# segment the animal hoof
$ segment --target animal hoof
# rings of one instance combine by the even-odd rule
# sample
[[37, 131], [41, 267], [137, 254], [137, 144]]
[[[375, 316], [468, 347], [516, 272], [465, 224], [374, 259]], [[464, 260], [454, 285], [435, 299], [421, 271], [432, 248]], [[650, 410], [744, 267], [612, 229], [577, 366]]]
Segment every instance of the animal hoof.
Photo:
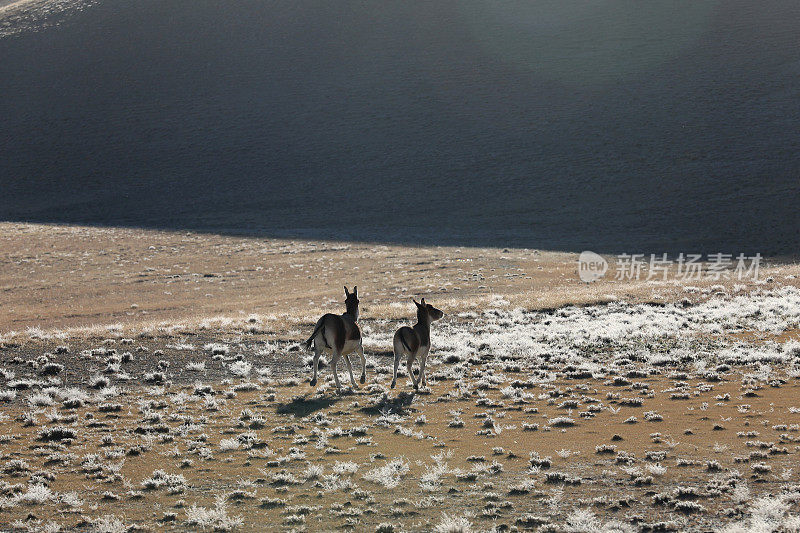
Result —
[[392, 381], [391, 386], [391, 388], [395, 388], [396, 382], [394, 381]]
[[365, 375], [362, 375], [360, 379], [360, 383], [363, 384], [364, 384], [366, 380]]
[[312, 379], [310, 382], [310, 386], [314, 387], [315, 385], [316, 387], [317, 381], [316, 379]]

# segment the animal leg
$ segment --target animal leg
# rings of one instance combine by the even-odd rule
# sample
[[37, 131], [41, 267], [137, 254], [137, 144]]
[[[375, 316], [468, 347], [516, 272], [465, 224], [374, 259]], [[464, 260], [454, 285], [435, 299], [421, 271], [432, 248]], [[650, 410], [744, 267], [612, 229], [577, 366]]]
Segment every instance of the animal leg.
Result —
[[415, 390], [418, 390], [418, 381], [415, 379], [412, 367], [413, 362], [415, 358], [412, 353], [410, 354], [407, 361], [407, 367], [408, 373], [412, 381], [413, 386]]
[[311, 387], [316, 386], [317, 382], [318, 369], [318, 365], [320, 357], [322, 350], [318, 342], [315, 339], [314, 344], [314, 353], [312, 367], [312, 378], [310, 382]]
[[350, 355], [345, 355], [344, 358], [349, 375], [351, 383], [352, 386], [354, 390], [358, 388], [353, 375], [351, 362], [349, 356]]
[[338, 392], [341, 392], [341, 386], [338, 375], [337, 368], [338, 361], [341, 355], [338, 350], [334, 350], [332, 355], [331, 366], [334, 377], [335, 384]]
[[420, 378], [419, 380], [424, 387], [427, 387], [427, 380], [425, 372], [425, 368], [428, 353], [423, 353], [420, 358]]
[[395, 388], [397, 376], [399, 363], [400, 363], [401, 355], [398, 351], [395, 351], [394, 358], [394, 362], [393, 379], [391, 384], [391, 388]]
[[395, 388], [397, 376], [399, 364], [403, 354], [403, 351], [401, 346], [396, 337], [394, 343], [394, 362], [393, 379], [391, 384], [391, 388]]
[[361, 361], [362, 367], [362, 371], [360, 379], [360, 383], [363, 384], [365, 383], [366, 375], [366, 361], [364, 353], [363, 347], [360, 343], [357, 350]]

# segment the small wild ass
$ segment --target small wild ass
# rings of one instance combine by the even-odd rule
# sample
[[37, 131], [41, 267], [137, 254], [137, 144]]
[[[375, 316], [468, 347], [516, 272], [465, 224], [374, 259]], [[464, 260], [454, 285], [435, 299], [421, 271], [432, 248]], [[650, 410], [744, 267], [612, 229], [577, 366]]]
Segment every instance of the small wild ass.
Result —
[[[427, 386], [425, 371], [426, 360], [430, 350], [431, 344], [430, 332], [431, 322], [441, 319], [444, 315], [442, 311], [425, 302], [424, 298], [419, 303], [412, 299], [417, 307], [417, 323], [412, 327], [404, 326], [397, 330], [393, 338], [394, 356], [394, 369], [391, 387], [394, 388], [396, 383], [398, 367], [402, 357], [407, 355], [407, 369], [415, 390], [417, 390], [420, 382], [423, 386]], [[412, 369], [412, 364], [417, 357], [420, 361], [420, 368], [419, 379], [415, 381]]]
[[313, 333], [305, 343], [307, 349], [314, 343], [313, 373], [310, 385], [314, 387], [317, 383], [318, 364], [321, 353], [331, 353], [331, 365], [337, 390], [341, 393], [341, 387], [337, 371], [339, 357], [344, 356], [352, 385], [354, 389], [358, 388], [354, 379], [349, 354], [357, 351], [362, 364], [361, 384], [365, 383], [365, 376], [366, 362], [363, 350], [361, 334], [357, 322], [359, 314], [358, 306], [357, 285], [353, 290], [352, 294], [345, 285], [346, 301], [345, 299], [346, 311], [343, 315], [327, 314], [323, 315], [317, 322]]

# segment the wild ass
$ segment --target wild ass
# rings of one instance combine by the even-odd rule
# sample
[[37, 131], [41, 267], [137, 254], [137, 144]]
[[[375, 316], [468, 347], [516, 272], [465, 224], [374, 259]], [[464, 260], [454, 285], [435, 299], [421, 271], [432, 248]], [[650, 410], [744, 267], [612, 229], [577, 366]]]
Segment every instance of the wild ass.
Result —
[[346, 301], [345, 299], [346, 311], [343, 315], [327, 314], [323, 315], [317, 322], [313, 333], [305, 343], [306, 349], [310, 348], [313, 340], [314, 348], [313, 373], [310, 385], [314, 387], [317, 383], [318, 364], [321, 353], [332, 353], [331, 365], [337, 390], [341, 393], [341, 387], [337, 371], [339, 357], [344, 356], [352, 385], [354, 389], [358, 388], [354, 379], [349, 354], [355, 351], [359, 354], [362, 365], [361, 384], [365, 383], [365, 372], [366, 364], [360, 331], [357, 322], [359, 314], [358, 306], [357, 285], [351, 294], [345, 285]]
[[[396, 383], [398, 367], [402, 357], [407, 355], [407, 370], [416, 391], [420, 382], [423, 386], [427, 386], [425, 371], [426, 360], [430, 350], [431, 344], [430, 332], [431, 322], [441, 319], [444, 315], [442, 311], [425, 302], [423, 297], [421, 303], [412, 299], [417, 307], [417, 323], [412, 327], [404, 326], [397, 330], [393, 338], [394, 356], [394, 369], [391, 387], [394, 388]], [[412, 369], [412, 364], [416, 358], [420, 358], [420, 368], [419, 379], [415, 381]]]

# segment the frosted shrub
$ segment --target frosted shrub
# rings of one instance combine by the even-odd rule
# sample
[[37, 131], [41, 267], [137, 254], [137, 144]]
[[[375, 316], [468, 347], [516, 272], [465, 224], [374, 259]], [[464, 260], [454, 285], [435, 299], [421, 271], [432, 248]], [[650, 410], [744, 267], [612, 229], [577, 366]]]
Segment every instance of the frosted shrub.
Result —
[[409, 470], [409, 464], [402, 458], [397, 458], [380, 467], [374, 469], [370, 471], [363, 476], [365, 480], [373, 482], [382, 485], [387, 488], [393, 488], [400, 484], [401, 478], [407, 474]]

